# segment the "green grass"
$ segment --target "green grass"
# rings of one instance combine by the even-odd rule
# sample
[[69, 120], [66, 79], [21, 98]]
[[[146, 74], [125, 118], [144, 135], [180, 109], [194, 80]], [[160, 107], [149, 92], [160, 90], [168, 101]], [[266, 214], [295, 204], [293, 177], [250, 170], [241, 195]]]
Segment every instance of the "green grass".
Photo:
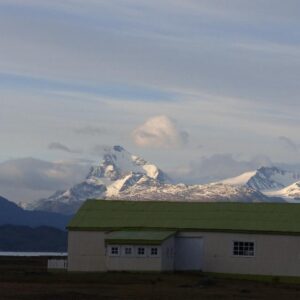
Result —
[[279, 280], [270, 276], [256, 276], [192, 272], [190, 273], [180, 272], [176, 273], [134, 272], [108, 272], [104, 273], [66, 272], [46, 272], [42, 273], [30, 272], [11, 272], [9, 271], [0, 273], [0, 279], [1, 299], [18, 300], [30, 300], [34, 299], [57, 300], [86, 300], [90, 299], [139, 300], [167, 300], [165, 299], [179, 300], [186, 299], [191, 300], [206, 299], [215, 300], [226, 299], [230, 300], [235, 299], [248, 299], [265, 300], [300, 299], [300, 291], [299, 278], [280, 278]]
[[215, 278], [243, 280], [271, 283], [283, 283], [300, 284], [300, 277], [292, 276], [281, 276], [263, 275], [259, 275], [239, 274], [217, 273], [212, 273], [206, 272], [202, 274], [208, 276]]

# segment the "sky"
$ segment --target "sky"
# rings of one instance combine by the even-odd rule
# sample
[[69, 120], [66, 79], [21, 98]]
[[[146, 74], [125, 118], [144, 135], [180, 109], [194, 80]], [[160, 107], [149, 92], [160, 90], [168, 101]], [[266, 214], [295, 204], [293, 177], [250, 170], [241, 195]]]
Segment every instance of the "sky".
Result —
[[[0, 193], [19, 199], [25, 194], [27, 198], [43, 195], [78, 181], [89, 165], [98, 162], [105, 146], [119, 145], [158, 165], [183, 181], [201, 181], [201, 174], [215, 169], [215, 164], [229, 171], [224, 176], [264, 164], [281, 163], [298, 165], [300, 161], [300, 104], [300, 2], [296, 0], [197, 0], [151, 0], [109, 0], [0, 0]], [[32, 176], [31, 172], [46, 173], [45, 183], [37, 184], [34, 178], [30, 184], [23, 178]], [[13, 193], [16, 175], [20, 177], [18, 184], [31, 192], [27, 194], [22, 190]]]

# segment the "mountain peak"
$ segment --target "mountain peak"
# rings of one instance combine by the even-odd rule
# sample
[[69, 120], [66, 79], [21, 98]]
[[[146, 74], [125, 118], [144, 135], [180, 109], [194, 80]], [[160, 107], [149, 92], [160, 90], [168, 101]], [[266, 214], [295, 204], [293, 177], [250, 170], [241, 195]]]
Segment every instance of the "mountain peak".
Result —
[[115, 181], [121, 179], [131, 173], [138, 173], [149, 176], [151, 178], [156, 179], [162, 182], [166, 180], [167, 176], [155, 165], [148, 162], [139, 156], [133, 155], [121, 146], [117, 145], [106, 149], [102, 160], [100, 164], [91, 168], [90, 172], [86, 178], [89, 179], [94, 177], [103, 179], [106, 184], [109, 182]]
[[88, 198], [102, 199], [108, 196], [116, 195], [134, 185], [143, 183], [145, 187], [149, 185], [160, 185], [169, 181], [168, 176], [155, 165], [148, 162], [139, 156], [133, 155], [120, 146], [117, 145], [109, 148], [106, 148], [101, 161], [97, 166], [93, 166], [84, 181], [63, 192], [58, 192], [46, 199], [39, 200], [26, 208], [53, 211], [58, 211], [66, 213], [71, 213], [77, 210], [81, 203]]
[[221, 182], [226, 184], [240, 186], [247, 186], [253, 189], [261, 191], [265, 190], [269, 190], [280, 189], [285, 187], [291, 184], [300, 179], [300, 174], [295, 172], [283, 170], [275, 166], [269, 167], [263, 166], [255, 171], [249, 172], [244, 173], [236, 177], [224, 180]]
[[300, 181], [298, 181], [282, 189], [274, 191], [271, 191], [265, 194], [269, 195], [267, 196], [280, 197], [284, 199], [288, 202], [295, 203], [299, 203], [300, 201]]

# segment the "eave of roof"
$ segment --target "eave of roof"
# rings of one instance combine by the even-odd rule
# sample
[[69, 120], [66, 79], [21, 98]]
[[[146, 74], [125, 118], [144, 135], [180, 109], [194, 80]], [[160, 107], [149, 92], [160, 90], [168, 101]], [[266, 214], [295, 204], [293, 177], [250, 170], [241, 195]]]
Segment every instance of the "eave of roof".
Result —
[[152, 245], [159, 245], [164, 241], [170, 237], [175, 234], [175, 231], [142, 231], [138, 230], [134, 231], [129, 231], [123, 230], [121, 231], [116, 231], [109, 233], [105, 239], [105, 243], [108, 244], [129, 244]]

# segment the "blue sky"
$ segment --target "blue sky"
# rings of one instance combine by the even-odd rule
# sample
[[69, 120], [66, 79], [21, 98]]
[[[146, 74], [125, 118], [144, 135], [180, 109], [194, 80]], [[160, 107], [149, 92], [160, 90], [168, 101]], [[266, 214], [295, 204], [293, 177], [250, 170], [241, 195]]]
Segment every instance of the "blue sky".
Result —
[[[186, 1], [172, 0], [153, 1], [121, 0], [110, 1], [80, 0], [0, 0], [0, 125], [1, 148], [0, 161], [30, 157], [51, 161], [90, 159], [95, 162], [101, 156], [95, 150], [107, 145], [119, 144], [168, 170], [183, 168], [206, 157], [229, 154], [237, 159], [250, 161], [257, 157], [265, 157], [274, 162], [299, 163], [300, 87], [300, 1], [258, 0], [218, 0]], [[51, 144], [64, 146], [56, 149]]]

